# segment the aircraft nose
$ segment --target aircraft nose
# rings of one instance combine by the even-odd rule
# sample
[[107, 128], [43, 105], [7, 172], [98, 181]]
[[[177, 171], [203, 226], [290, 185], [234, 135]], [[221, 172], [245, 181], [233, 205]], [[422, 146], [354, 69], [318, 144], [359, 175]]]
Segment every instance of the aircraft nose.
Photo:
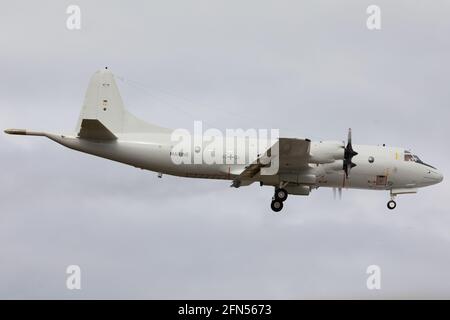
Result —
[[441, 183], [439, 182], [443, 181], [443, 175], [442, 173], [438, 171], [437, 174], [437, 178], [436, 176], [437, 182], [437, 183]]
[[434, 184], [440, 183], [443, 179], [443, 175], [440, 171], [436, 170], [429, 170], [428, 173], [429, 173], [428, 176], [433, 183]]
[[430, 166], [428, 166], [423, 173], [424, 174], [422, 182], [424, 186], [427, 186], [436, 184], [440, 183], [443, 179], [443, 174], [435, 168]]

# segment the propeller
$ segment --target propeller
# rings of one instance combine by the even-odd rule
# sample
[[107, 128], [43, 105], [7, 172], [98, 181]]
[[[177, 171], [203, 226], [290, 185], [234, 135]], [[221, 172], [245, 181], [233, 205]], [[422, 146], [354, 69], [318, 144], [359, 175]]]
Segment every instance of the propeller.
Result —
[[340, 186], [339, 188], [333, 187], [333, 199], [336, 200], [336, 189], [337, 189], [339, 196], [339, 200], [342, 200], [342, 189]]
[[344, 152], [343, 169], [345, 173], [345, 177], [348, 178], [351, 168], [355, 167], [357, 165], [356, 164], [352, 162], [353, 155], [354, 156], [358, 154], [358, 153], [353, 150], [352, 145], [352, 137], [351, 128], [349, 128], [348, 133], [348, 138], [346, 147], [344, 148]]
[[[347, 144], [344, 148], [344, 155], [343, 166], [344, 174], [343, 178], [342, 187], [338, 187], [337, 189], [340, 201], [342, 198], [342, 188], [344, 188], [346, 184], [345, 182], [349, 175], [352, 168], [356, 166], [356, 164], [352, 162], [352, 158], [358, 154], [357, 152], [353, 150], [352, 143], [352, 135], [351, 128], [349, 128], [348, 133], [348, 137]], [[334, 187], [333, 190], [333, 198], [336, 199], [336, 187]]]

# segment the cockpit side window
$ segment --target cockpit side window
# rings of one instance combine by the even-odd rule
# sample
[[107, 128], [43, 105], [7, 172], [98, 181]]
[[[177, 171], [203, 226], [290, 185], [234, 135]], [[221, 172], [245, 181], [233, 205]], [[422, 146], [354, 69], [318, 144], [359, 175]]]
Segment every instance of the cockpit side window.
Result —
[[410, 152], [406, 151], [405, 150], [404, 159], [406, 161], [415, 161], [413, 156]]

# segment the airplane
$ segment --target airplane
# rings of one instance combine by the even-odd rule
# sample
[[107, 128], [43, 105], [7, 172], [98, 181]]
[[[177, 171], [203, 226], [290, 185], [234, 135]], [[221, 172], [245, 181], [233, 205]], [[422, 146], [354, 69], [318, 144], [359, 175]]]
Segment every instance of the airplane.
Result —
[[[166, 174], [182, 177], [214, 179], [222, 179], [232, 181], [231, 186], [237, 188], [257, 182], [262, 186], [274, 186], [274, 194], [271, 200], [271, 209], [276, 212], [281, 211], [289, 194], [307, 196], [312, 190], [324, 187], [332, 188], [335, 196], [337, 189], [341, 197], [343, 188], [390, 191], [390, 199], [386, 206], [391, 210], [396, 207], [396, 195], [416, 193], [419, 188], [436, 184], [443, 180], [443, 174], [434, 167], [422, 161], [418, 156], [403, 148], [371, 145], [352, 145], [351, 128], [348, 132], [347, 143], [340, 141], [318, 141], [314, 142], [309, 139], [280, 137], [268, 144], [267, 150], [256, 155], [243, 164], [228, 161], [209, 164], [175, 163], [173, 157], [189, 157], [202, 152], [222, 151], [208, 145], [203, 140], [201, 145], [194, 146], [192, 151], [174, 151], [173, 130], [148, 123], [136, 117], [126, 110], [112, 72], [107, 67], [98, 71], [91, 77], [75, 132], [61, 134], [31, 131], [23, 129], [7, 129], [4, 133], [16, 135], [41, 136], [46, 137], [68, 148], [151, 171], [157, 172], [159, 177]], [[237, 159], [236, 149], [225, 150], [224, 158]], [[277, 163], [275, 171], [266, 173], [273, 163]]]

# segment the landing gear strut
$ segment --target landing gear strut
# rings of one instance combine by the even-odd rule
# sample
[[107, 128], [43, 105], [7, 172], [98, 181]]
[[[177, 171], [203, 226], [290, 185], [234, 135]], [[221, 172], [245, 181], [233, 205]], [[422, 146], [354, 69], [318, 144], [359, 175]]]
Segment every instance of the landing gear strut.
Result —
[[288, 192], [283, 188], [276, 188], [275, 191], [275, 193], [272, 199], [271, 205], [271, 209], [276, 212], [278, 212], [282, 210], [283, 206], [283, 202], [287, 199], [288, 195]]

